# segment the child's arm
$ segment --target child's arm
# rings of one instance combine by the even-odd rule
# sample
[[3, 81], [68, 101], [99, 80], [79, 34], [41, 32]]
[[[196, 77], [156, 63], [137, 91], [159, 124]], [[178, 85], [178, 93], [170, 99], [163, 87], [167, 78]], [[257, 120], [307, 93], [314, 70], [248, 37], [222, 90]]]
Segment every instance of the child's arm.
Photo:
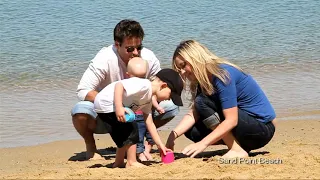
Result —
[[118, 121], [122, 122], [126, 122], [125, 115], [125, 110], [123, 106], [122, 99], [123, 96], [124, 88], [121, 82], [117, 82], [119, 83], [116, 83], [115, 88], [114, 97], [114, 101], [116, 117], [117, 117]]
[[162, 114], [166, 112], [165, 111], [160, 105], [159, 107], [159, 104], [155, 95], [153, 95], [152, 98], [152, 104], [155, 109], [160, 113], [158, 114]]
[[144, 112], [144, 117], [147, 128], [152, 137], [152, 138], [158, 147], [160, 151], [160, 153], [164, 154], [165, 156], [167, 151], [173, 151], [165, 147], [161, 140], [161, 139], [158, 133], [155, 125], [152, 118], [151, 114], [145, 114]]

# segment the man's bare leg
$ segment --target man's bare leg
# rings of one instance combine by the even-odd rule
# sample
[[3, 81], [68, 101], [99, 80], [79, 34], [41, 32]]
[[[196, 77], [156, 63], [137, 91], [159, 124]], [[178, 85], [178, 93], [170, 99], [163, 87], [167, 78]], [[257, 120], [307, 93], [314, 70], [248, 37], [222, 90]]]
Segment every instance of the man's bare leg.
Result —
[[229, 151], [221, 157], [224, 158], [239, 158], [248, 157], [248, 154], [238, 143], [231, 132], [228, 132], [226, 136], [223, 139], [224, 143], [228, 146]]
[[90, 115], [86, 114], [75, 114], [72, 118], [73, 124], [78, 133], [82, 136], [85, 142], [86, 146], [86, 159], [88, 160], [103, 159], [103, 158], [99, 153], [98, 155], [95, 141], [93, 134], [93, 129], [95, 129], [96, 124], [96, 120], [93, 119]]

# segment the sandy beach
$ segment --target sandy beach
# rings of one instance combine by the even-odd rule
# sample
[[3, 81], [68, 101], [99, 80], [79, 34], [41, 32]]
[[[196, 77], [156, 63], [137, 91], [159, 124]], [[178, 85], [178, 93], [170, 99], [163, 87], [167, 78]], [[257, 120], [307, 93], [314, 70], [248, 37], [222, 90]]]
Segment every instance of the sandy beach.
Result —
[[[183, 136], [176, 141], [175, 152], [175, 156], [176, 160], [170, 164], [162, 164], [158, 152], [153, 153], [154, 160], [146, 163], [147, 167], [143, 168], [118, 168], [114, 169], [110, 168], [115, 156], [115, 147], [109, 135], [96, 136], [97, 145], [100, 152], [106, 160], [84, 161], [84, 144], [82, 140], [60, 141], [34, 146], [11, 148], [4, 148], [0, 149], [0, 179], [222, 179], [277, 179], [281, 178], [288, 179], [320, 179], [320, 138], [318, 134], [320, 126], [320, 120], [289, 120], [279, 122], [275, 136], [271, 142], [266, 146], [251, 153], [249, 158], [243, 159], [222, 159], [221, 155], [226, 152], [226, 146], [221, 146], [209, 147], [196, 158], [191, 158], [185, 157], [180, 153], [183, 148], [191, 142]], [[165, 141], [169, 131], [160, 131], [163, 141]]]

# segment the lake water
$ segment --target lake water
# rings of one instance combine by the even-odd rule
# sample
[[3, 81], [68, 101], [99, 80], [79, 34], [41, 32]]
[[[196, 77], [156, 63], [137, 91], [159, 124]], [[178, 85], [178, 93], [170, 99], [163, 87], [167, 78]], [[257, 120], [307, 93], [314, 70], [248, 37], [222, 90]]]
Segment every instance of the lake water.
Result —
[[[144, 46], [154, 51], [161, 62], [162, 67], [169, 67], [174, 49], [180, 41], [188, 39], [196, 39], [205, 45], [219, 56], [226, 58], [240, 66], [254, 76], [265, 92], [272, 103], [280, 120], [296, 119], [311, 120], [320, 118], [320, 30], [320, 1], [314, 0], [294, 1], [290, 0], [250, 1], [244, 0], [224, 1], [220, 0], [214, 1], [209, 0], [193, 1], [189, 0], [145, 1], [105, 1], [101, 0], [85, 1], [14, 0], [16, 1], [0, 0], [0, 147], [10, 147], [32, 145], [58, 140], [75, 139], [80, 138], [73, 127], [70, 115], [70, 110], [77, 101], [75, 90], [79, 81], [89, 62], [102, 47], [113, 43], [113, 28], [122, 19], [131, 18], [140, 22], [146, 34], [143, 42]], [[183, 107], [179, 116], [161, 129], [170, 129], [180, 120], [187, 107]]]

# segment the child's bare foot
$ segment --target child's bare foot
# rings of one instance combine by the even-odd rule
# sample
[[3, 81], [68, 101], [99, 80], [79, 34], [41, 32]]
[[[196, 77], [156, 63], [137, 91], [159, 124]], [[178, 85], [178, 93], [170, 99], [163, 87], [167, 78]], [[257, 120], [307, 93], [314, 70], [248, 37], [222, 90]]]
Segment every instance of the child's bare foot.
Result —
[[144, 153], [140, 153], [138, 157], [141, 162], [145, 161], [149, 161], [148, 160]]
[[153, 158], [151, 154], [149, 152], [145, 151], [143, 153], [146, 158], [148, 161], [153, 160]]
[[103, 160], [104, 159], [101, 155], [96, 152], [86, 152], [86, 160]]
[[144, 144], [145, 148], [145, 152], [149, 152], [150, 153], [152, 149], [153, 145], [154, 144], [152, 144], [147, 141], [146, 140]]
[[153, 158], [150, 153], [152, 149], [153, 144], [152, 144], [147, 141], [144, 143], [145, 147], [145, 151], [143, 153], [147, 160], [153, 160]]
[[127, 168], [130, 167], [147, 167], [143, 164], [138, 162], [133, 162], [131, 163], [127, 162], [125, 167]]
[[231, 149], [231, 151], [230, 149], [227, 153], [222, 156], [222, 158], [243, 158], [248, 157], [248, 153], [246, 151], [242, 150], [236, 151]]

